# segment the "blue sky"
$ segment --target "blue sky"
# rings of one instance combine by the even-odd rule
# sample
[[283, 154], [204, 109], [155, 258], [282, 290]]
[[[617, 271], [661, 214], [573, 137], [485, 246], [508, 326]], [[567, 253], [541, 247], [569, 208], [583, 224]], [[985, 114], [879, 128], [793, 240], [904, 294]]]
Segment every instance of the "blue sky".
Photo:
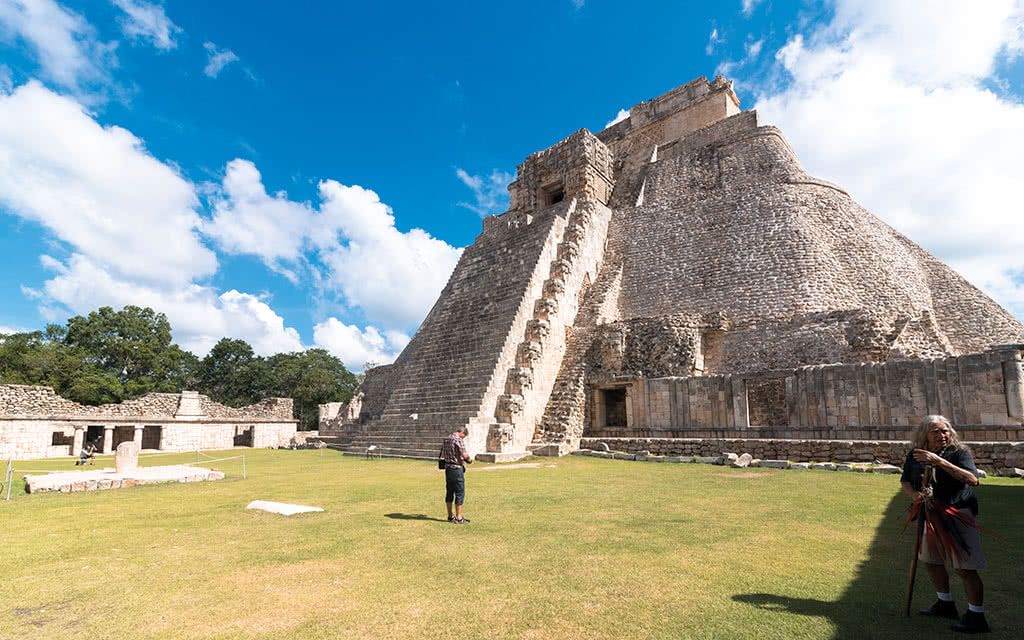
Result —
[[323, 345], [358, 370], [367, 361], [386, 362], [400, 351], [440, 291], [460, 252], [480, 231], [482, 214], [500, 213], [508, 203], [505, 187], [523, 158], [582, 127], [599, 131], [622, 110], [701, 75], [724, 73], [735, 81], [744, 108], [758, 107], [763, 123], [779, 124], [810, 172], [844, 185], [866, 207], [947, 261], [1017, 314], [1024, 318], [1024, 245], [1010, 231], [1020, 218], [1016, 151], [1024, 142], [1024, 0], [1001, 0], [966, 12], [953, 3], [743, 1], [717, 3], [557, 1], [515, 3], [304, 3], [0, 0], [0, 330], [33, 328], [105, 305], [146, 304], [168, 313], [180, 343], [202, 355], [222, 335], [244, 338], [264, 353]]

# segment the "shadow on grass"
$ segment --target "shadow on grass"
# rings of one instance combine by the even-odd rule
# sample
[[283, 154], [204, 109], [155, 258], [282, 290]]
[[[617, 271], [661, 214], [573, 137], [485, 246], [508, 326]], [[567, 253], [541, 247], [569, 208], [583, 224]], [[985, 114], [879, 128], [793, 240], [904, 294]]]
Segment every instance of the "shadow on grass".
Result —
[[[951, 621], [923, 618], [915, 612], [930, 605], [936, 597], [923, 566], [919, 566], [910, 618], [903, 615], [913, 542], [913, 527], [903, 528], [908, 501], [898, 493], [889, 503], [855, 578], [836, 602], [767, 593], [735, 594], [732, 599], [765, 611], [825, 618], [834, 626], [834, 639], [849, 640], [914, 637], [921, 634], [939, 634], [955, 636], [949, 629]], [[1019, 505], [1024, 495], [1024, 487], [1004, 486], [982, 486], [978, 491], [982, 511], [979, 519], [985, 528], [1004, 537], [1004, 541], [983, 535], [983, 544], [988, 561], [988, 570], [982, 573], [986, 586], [986, 606], [994, 632], [986, 638], [1011, 638], [1024, 624], [1024, 614], [1017, 604], [1020, 593], [1016, 580], [1018, 569], [1024, 562], [1024, 528], [1019, 521]], [[962, 585], [954, 574], [953, 592], [962, 613], [966, 608]]]
[[384, 516], [391, 519], [428, 521], [448, 523], [446, 519], [437, 518], [421, 514], [388, 513]]

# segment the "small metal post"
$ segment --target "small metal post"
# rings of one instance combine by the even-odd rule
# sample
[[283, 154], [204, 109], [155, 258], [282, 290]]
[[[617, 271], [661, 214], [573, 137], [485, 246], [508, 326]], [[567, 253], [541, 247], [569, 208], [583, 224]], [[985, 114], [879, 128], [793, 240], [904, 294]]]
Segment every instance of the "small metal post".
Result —
[[11, 486], [13, 482], [13, 457], [9, 459], [5, 472], [6, 490], [6, 499], [8, 502], [11, 498]]
[[195, 451], [196, 459], [196, 463], [197, 465], [200, 461], [200, 456], [198, 447]]
[[243, 479], [247, 479], [246, 460], [244, 452], [242, 455], [242, 467]]

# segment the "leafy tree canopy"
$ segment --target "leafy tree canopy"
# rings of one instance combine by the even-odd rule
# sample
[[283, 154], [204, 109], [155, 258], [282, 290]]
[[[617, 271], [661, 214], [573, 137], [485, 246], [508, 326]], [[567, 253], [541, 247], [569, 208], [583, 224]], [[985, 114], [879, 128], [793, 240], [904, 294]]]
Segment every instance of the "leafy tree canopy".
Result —
[[166, 316], [149, 308], [127, 306], [118, 311], [105, 306], [84, 316], [71, 317], [65, 325], [50, 324], [42, 331], [0, 335], [0, 383], [48, 385], [62, 396], [82, 403], [94, 405], [130, 399], [152, 391], [179, 392], [186, 389], [197, 390], [226, 405], [240, 407], [268, 397], [293, 397], [300, 428], [316, 428], [318, 403], [349, 400], [358, 384], [358, 378], [346, 369], [340, 360], [322, 349], [260, 357], [245, 340], [222, 338], [202, 360], [172, 342], [172, 328]]

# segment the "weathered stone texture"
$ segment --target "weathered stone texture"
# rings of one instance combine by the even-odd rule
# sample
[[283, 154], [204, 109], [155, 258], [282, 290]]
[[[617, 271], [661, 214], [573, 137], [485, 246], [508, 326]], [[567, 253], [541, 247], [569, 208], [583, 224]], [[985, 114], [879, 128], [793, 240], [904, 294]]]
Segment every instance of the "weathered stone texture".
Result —
[[196, 392], [185, 392], [181, 394], [153, 393], [118, 404], [87, 406], [63, 399], [49, 387], [18, 385], [0, 385], [0, 459], [13, 458], [20, 459], [77, 455], [84, 443], [84, 431], [90, 427], [103, 433], [103, 453], [109, 453], [123, 442], [134, 442], [140, 447], [173, 451], [232, 448], [236, 442], [256, 447], [286, 447], [296, 432], [296, 422], [292, 416], [292, 398], [271, 398], [244, 408], [225, 407]]
[[[652, 455], [705, 457], [722, 456], [726, 453], [738, 453], [751, 459], [803, 462], [835, 463], [878, 462], [901, 466], [911, 445], [904, 441], [793, 439], [725, 438], [585, 438], [579, 443], [582, 448], [596, 450], [607, 448], [612, 451], [635, 455], [644, 450]], [[992, 469], [1014, 468], [1024, 457], [1024, 443], [996, 442], [978, 442], [969, 445], [977, 466]]]
[[485, 219], [481, 235], [467, 248], [442, 295], [409, 346], [384, 376], [365, 382], [358, 417], [324, 419], [328, 427], [347, 430], [357, 448], [375, 444], [386, 454], [433, 457], [442, 436], [455, 427], [468, 424], [470, 451], [518, 449], [531, 440], [534, 451], [565, 451], [587, 434], [739, 437], [769, 428], [787, 438], [900, 439], [926, 413], [945, 413], [975, 440], [1020, 440], [1024, 398], [1020, 350], [989, 351], [991, 345], [1024, 343], [1023, 325], [943, 264], [862, 208], [842, 188], [806, 174], [779, 129], [759, 125], [755, 112], [742, 112], [728, 81], [699, 79], [630, 109], [630, 117], [593, 136], [584, 129], [524, 160], [511, 187], [511, 210]]
[[[168, 393], [149, 393], [137, 398], [119, 403], [94, 406], [83, 405], [60, 397], [50, 387], [26, 385], [0, 384], [0, 418], [9, 416], [30, 417], [69, 417], [78, 418], [101, 417], [158, 417], [173, 418], [178, 416], [182, 394]], [[220, 418], [292, 420], [292, 398], [270, 398], [249, 406], [240, 408], [228, 407], [210, 400], [205, 395], [195, 394], [201, 403], [201, 415]]]

